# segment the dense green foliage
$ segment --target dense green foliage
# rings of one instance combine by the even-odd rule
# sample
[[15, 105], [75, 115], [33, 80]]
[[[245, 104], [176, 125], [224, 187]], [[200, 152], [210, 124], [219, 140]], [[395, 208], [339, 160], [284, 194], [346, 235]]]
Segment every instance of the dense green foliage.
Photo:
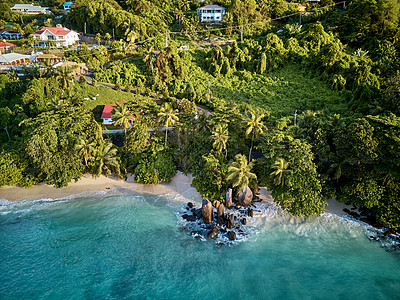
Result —
[[[254, 0], [219, 1], [228, 10], [221, 28], [208, 26], [209, 31], [202, 33], [194, 15], [195, 5], [183, 0], [171, 1], [92, 1], [82, 0], [75, 3], [66, 20], [71, 26], [83, 30], [85, 22], [88, 32], [100, 34], [108, 46], [89, 51], [87, 47], [68, 53], [70, 60], [86, 62], [97, 69], [93, 81], [114, 84], [116, 88], [125, 87], [128, 92], [114, 91], [108, 88], [74, 84], [65, 69], [39, 71], [27, 80], [20, 80], [11, 74], [0, 76], [0, 105], [1, 139], [0, 185], [30, 185], [39, 181], [62, 187], [88, 171], [94, 175], [132, 172], [138, 182], [152, 184], [170, 180], [177, 170], [196, 175], [192, 185], [210, 200], [224, 200], [226, 187], [266, 185], [278, 203], [293, 214], [307, 216], [321, 213], [326, 205], [325, 199], [333, 197], [345, 203], [353, 203], [366, 211], [374, 224], [391, 228], [400, 228], [400, 117], [399, 0], [352, 0], [345, 10], [307, 6], [315, 12], [302, 18], [303, 25], [297, 24], [299, 15], [272, 23], [271, 19], [296, 11], [295, 6], [284, 1]], [[125, 132], [117, 146], [104, 139], [98, 122], [103, 104], [120, 103], [114, 113], [115, 125], [121, 124]], [[223, 46], [196, 47], [212, 36], [236, 40]], [[191, 51], [176, 51], [183, 42], [197, 48]], [[112, 32], [119, 40], [110, 41]], [[201, 113], [200, 105], [210, 111]]]

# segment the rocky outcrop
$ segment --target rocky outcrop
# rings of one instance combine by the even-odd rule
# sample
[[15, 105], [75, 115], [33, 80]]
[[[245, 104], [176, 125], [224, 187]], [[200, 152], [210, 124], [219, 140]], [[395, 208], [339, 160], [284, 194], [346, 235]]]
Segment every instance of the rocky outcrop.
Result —
[[202, 210], [203, 222], [206, 224], [210, 224], [212, 223], [213, 215], [212, 205], [210, 201], [208, 199], [204, 198], [203, 199], [202, 206]]
[[221, 202], [216, 200], [213, 202], [213, 206], [218, 210], [219, 205], [220, 207]]
[[230, 241], [231, 240], [235, 240], [236, 238], [237, 237], [235, 232], [233, 231], [229, 231], [227, 234], [227, 235]]
[[232, 190], [233, 189], [229, 188], [226, 193], [226, 200], [225, 204], [228, 209], [232, 207], [233, 203], [232, 194]]
[[218, 228], [214, 226], [208, 233], [208, 235], [207, 233], [208, 238], [213, 239], [217, 236], [219, 232]]
[[220, 226], [221, 225], [225, 223], [224, 214], [225, 210], [224, 208], [224, 204], [221, 203], [218, 208], [217, 211], [217, 222]]
[[248, 209], [248, 215], [249, 217], [253, 217], [254, 214], [253, 209]]
[[251, 190], [248, 186], [244, 186], [241, 190], [239, 194], [239, 204], [245, 207], [250, 205], [253, 198], [253, 194]]
[[227, 228], [229, 229], [234, 228], [235, 224], [234, 226], [234, 214], [230, 214], [227, 218]]

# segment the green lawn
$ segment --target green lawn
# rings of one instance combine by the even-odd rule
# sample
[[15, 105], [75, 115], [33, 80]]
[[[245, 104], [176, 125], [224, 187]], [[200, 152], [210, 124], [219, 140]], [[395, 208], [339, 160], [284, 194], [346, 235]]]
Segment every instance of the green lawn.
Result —
[[[100, 105], [120, 103], [125, 103], [133, 100], [137, 97], [134, 93], [130, 93], [123, 91], [117, 91], [107, 87], [102, 86], [100, 87], [95, 87], [87, 84], [86, 88], [88, 93], [96, 98], [95, 100], [91, 99], [84, 102], [84, 106], [91, 110]], [[97, 95], [99, 96], [94, 96]]]

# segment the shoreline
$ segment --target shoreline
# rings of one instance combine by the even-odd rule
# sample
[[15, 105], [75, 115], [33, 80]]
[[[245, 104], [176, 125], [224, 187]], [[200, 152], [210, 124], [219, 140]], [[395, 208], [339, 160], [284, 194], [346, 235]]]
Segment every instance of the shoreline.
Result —
[[[72, 182], [66, 187], [58, 188], [42, 183], [30, 188], [26, 188], [10, 186], [6, 186], [0, 189], [0, 206], [4, 203], [9, 204], [23, 201], [27, 201], [43, 199], [57, 199], [76, 196], [86, 193], [93, 192], [106, 192], [115, 188], [124, 188], [141, 194], [160, 195], [166, 194], [181, 195], [186, 202], [190, 201], [198, 203], [201, 203], [202, 198], [199, 192], [191, 185], [193, 178], [191, 174], [186, 175], [178, 171], [169, 183], [162, 183], [155, 185], [148, 185], [140, 184], [134, 181], [133, 176], [128, 175], [126, 180], [117, 178], [113, 176], [106, 176], [102, 175], [98, 178], [94, 178], [90, 175], [86, 174], [76, 182]], [[342, 210], [346, 208], [349, 209], [353, 206], [340, 203], [333, 199], [327, 199], [328, 204], [325, 208], [324, 212], [340, 215], [348, 215]], [[260, 199], [267, 202], [274, 202], [270, 192], [264, 187], [260, 187]]]

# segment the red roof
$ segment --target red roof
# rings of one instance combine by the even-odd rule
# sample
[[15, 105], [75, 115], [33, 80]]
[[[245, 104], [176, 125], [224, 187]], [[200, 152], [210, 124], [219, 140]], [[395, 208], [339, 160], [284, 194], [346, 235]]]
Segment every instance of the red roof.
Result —
[[9, 47], [14, 47], [17, 46], [13, 44], [8, 42], [0, 42], [0, 48]]
[[101, 118], [104, 119], [111, 118], [112, 116], [112, 112], [114, 108], [115, 106], [116, 108], [116, 104], [113, 104], [109, 105], [105, 105], [102, 113]]
[[44, 27], [41, 29], [36, 31], [31, 35], [40, 35], [46, 30], [50, 31], [53, 35], [60, 35], [64, 36], [71, 32], [72, 31], [65, 27]]

